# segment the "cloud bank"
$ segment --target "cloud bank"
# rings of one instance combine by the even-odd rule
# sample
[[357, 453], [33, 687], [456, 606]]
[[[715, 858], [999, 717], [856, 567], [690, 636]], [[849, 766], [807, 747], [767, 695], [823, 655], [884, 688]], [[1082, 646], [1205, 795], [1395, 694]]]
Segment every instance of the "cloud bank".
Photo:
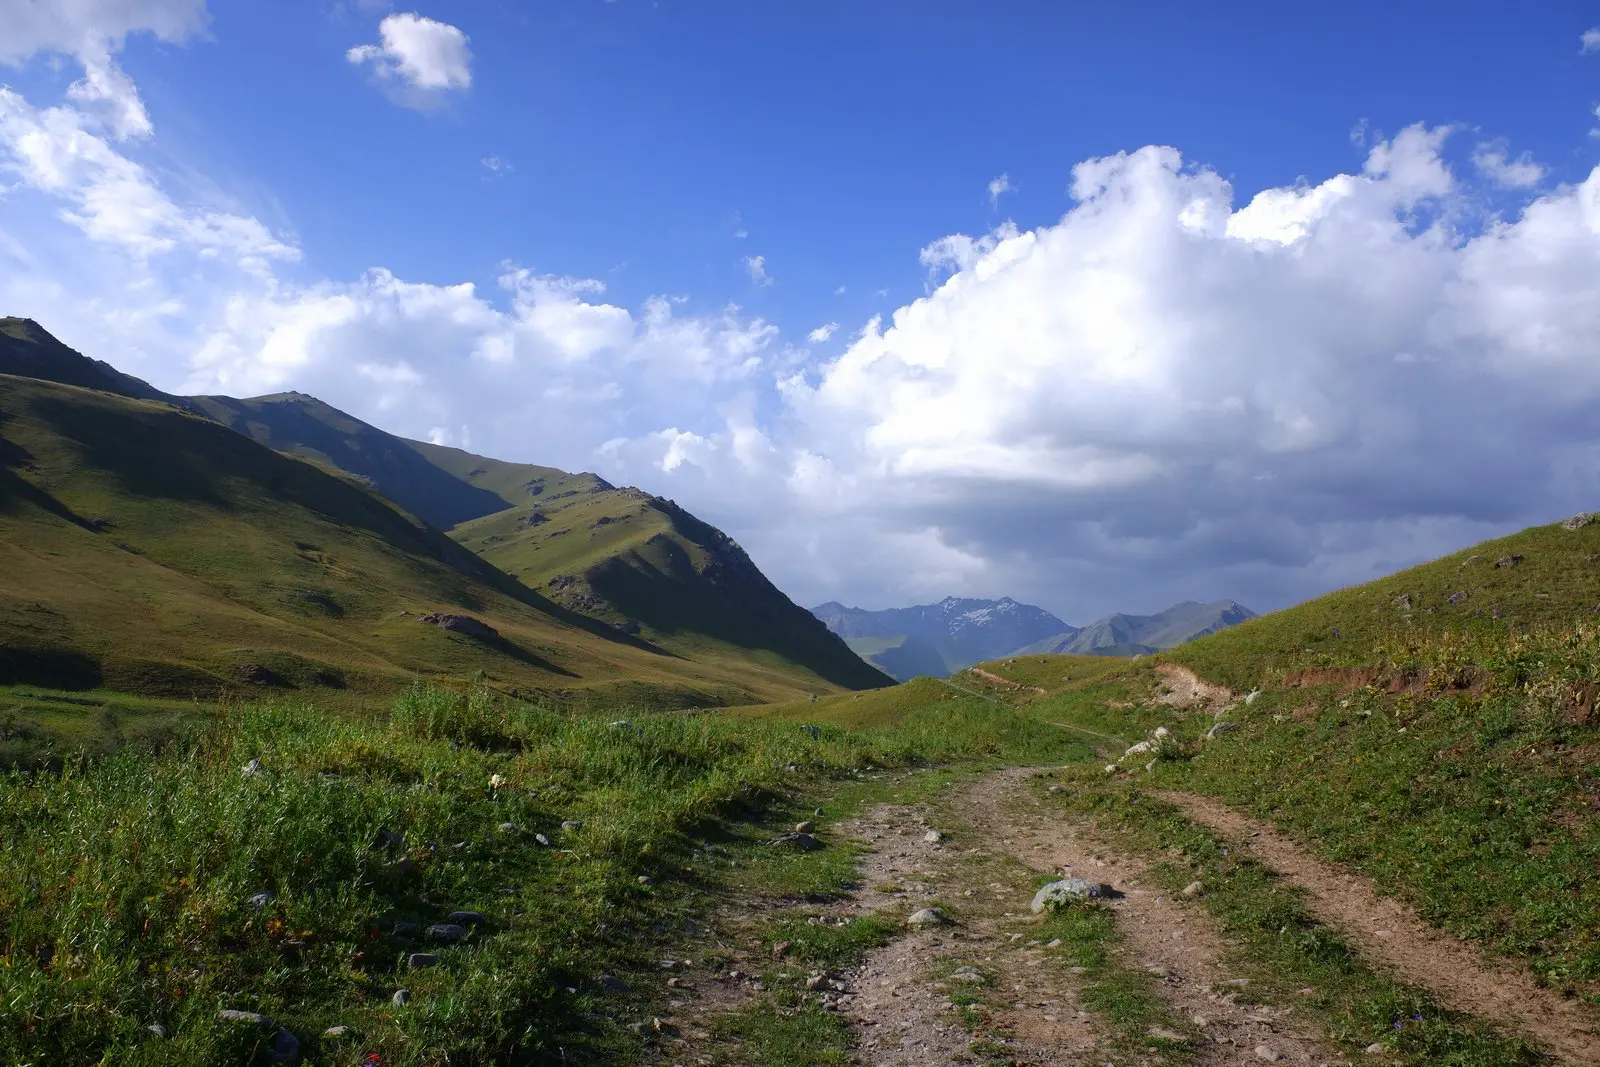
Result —
[[[844, 350], [816, 355], [735, 305], [709, 308], [667, 293], [628, 308], [608, 301], [602, 283], [503, 266], [494, 289], [402, 278], [377, 265], [356, 279], [302, 279], [289, 269], [301, 256], [293, 239], [226, 205], [183, 203], [117, 145], [117, 133], [78, 95], [45, 107], [0, 91], [0, 164], [16, 191], [0, 208], [0, 302], [42, 320], [71, 343], [170, 389], [246, 394], [298, 387], [386, 428], [509, 458], [587, 469], [670, 496], [729, 530], [795, 598], [895, 605], [955, 593], [1021, 596], [1074, 620], [1226, 594], [1267, 609], [1516, 527], [1600, 505], [1600, 435], [1591, 416], [1600, 392], [1600, 168], [1575, 184], [1550, 185], [1540, 164], [1500, 143], [1453, 150], [1464, 134], [1420, 124], [1379, 139], [1351, 172], [1241, 197], [1219, 173], [1161, 145], [1084, 161], [1073, 170], [1070, 208], [1048, 225], [942, 236], [906, 256], [929, 273], [924, 297], [838, 335]], [[760, 285], [766, 262], [755, 256], [745, 266]], [[831, 322], [801, 341], [834, 338]]]

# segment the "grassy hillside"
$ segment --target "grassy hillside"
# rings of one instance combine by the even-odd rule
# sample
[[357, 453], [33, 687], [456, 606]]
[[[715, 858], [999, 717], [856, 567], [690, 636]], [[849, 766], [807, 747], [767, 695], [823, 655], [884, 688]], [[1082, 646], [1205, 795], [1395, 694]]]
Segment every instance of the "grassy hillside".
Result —
[[1540, 526], [1478, 545], [1365, 585], [1344, 589], [1286, 610], [1258, 617], [1168, 653], [1171, 660], [1191, 666], [1207, 678], [1245, 690], [1280, 679], [1290, 670], [1319, 667], [1352, 667], [1405, 660], [1407, 646], [1417, 640], [1448, 633], [1465, 642], [1494, 644], [1513, 634], [1537, 629], [1568, 628], [1580, 620], [1600, 620], [1600, 521]]
[[669, 501], [634, 489], [618, 489], [591, 475], [546, 475], [540, 467], [515, 470], [474, 457], [480, 480], [525, 503], [455, 527], [450, 534], [463, 545], [553, 601], [688, 656], [719, 650], [748, 656], [758, 662], [799, 664], [835, 685], [860, 689], [889, 684], [891, 680], [857, 656], [821, 623], [771, 584], [733, 539]]
[[0, 374], [23, 376], [106, 391], [137, 398], [160, 399], [166, 395], [143, 381], [118, 371], [108, 363], [88, 358], [63, 344], [30, 318], [0, 317]]
[[[154, 402], [9, 376], [0, 378], [0, 681], [15, 706], [77, 719], [83, 733], [104, 732], [118, 715], [138, 716], [152, 707], [105, 696], [107, 692], [155, 700], [292, 688], [322, 691], [324, 702], [348, 707], [386, 699], [414, 680], [483, 677], [504, 688], [555, 693], [605, 692], [702, 705], [829, 691], [829, 682], [783, 661], [742, 663], [731, 657], [678, 658], [551, 603], [354, 481], [261, 446], [207, 419]], [[499, 634], [476, 637], [422, 621], [437, 612], [470, 615]], [[86, 703], [64, 703], [46, 690], [100, 691]]]
[[221, 396], [184, 397], [181, 403], [274, 449], [316, 461], [358, 477], [409, 512], [440, 529], [504, 508], [504, 502], [494, 493], [475, 486], [434, 465], [407, 442], [367, 424], [303, 393], [282, 393], [242, 400]]
[[[1193, 832], [1176, 810], [1150, 795], [1163, 789], [1203, 793], [1273, 821], [1323, 857], [1370, 875], [1381, 890], [1406, 900], [1433, 924], [1529, 965], [1537, 979], [1600, 1005], [1600, 709], [1600, 521], [1541, 526], [1267, 616], [1099, 676], [1100, 699], [1087, 703], [1068, 692], [1033, 698], [1028, 711], [1100, 734], [1105, 755], [1163, 725], [1172, 735], [1154, 748], [1119, 760], [1124, 774], [1080, 774], [1074, 803], [1108, 826], [1121, 825], [1137, 840], [1171, 840]], [[1168, 664], [1189, 667], [1205, 679], [1257, 694], [1226, 706], [1174, 703]], [[1036, 657], [984, 664], [985, 669], [1020, 682], [1035, 680], [1066, 661]], [[1220, 719], [1237, 725], [1214, 739], [1205, 737]]]

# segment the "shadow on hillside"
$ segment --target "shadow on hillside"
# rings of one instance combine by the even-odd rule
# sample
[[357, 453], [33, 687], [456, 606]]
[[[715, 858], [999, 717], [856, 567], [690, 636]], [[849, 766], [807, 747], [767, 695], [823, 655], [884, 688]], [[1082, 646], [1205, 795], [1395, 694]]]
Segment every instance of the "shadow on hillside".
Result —
[[661, 634], [706, 637], [751, 651], [766, 651], [808, 669], [829, 682], [852, 689], [893, 683], [853, 654], [820, 621], [792, 604], [744, 555], [713, 528], [680, 511], [670, 512], [681, 527], [693, 523], [693, 533], [704, 533], [713, 561], [700, 572], [684, 547], [671, 538], [658, 536], [645, 545], [653, 559], [637, 551], [606, 561], [586, 574], [592, 590], [618, 610]]

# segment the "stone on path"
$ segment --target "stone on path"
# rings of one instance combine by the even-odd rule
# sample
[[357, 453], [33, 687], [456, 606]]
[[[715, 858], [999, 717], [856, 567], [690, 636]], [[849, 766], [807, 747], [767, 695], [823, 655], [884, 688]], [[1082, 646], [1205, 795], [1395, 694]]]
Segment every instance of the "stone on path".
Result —
[[948, 924], [951, 920], [936, 908], [925, 908], [912, 913], [906, 921], [908, 926], [917, 927], [929, 927]]
[[1031, 911], [1038, 913], [1087, 904], [1097, 898], [1109, 895], [1110, 886], [1092, 883], [1076, 878], [1066, 878], [1048, 884], [1037, 891], [1031, 902]]
[[1260, 1045], [1255, 1048], [1254, 1053], [1258, 1059], [1268, 1062], [1279, 1062], [1285, 1059], [1283, 1054], [1271, 1046], [1265, 1045]]

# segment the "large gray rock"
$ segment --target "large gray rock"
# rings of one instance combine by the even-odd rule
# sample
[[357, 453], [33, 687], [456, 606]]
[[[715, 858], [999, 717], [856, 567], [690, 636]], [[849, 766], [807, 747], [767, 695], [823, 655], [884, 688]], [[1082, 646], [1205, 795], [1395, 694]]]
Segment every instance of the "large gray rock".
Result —
[[444, 923], [427, 926], [426, 935], [429, 940], [443, 944], [452, 944], [462, 939], [467, 933], [466, 927], [453, 923]]
[[298, 1064], [301, 1059], [301, 1044], [297, 1037], [285, 1029], [280, 1028], [276, 1032], [268, 1049], [268, 1059], [275, 1063]]
[[1110, 895], [1111, 887], [1100, 883], [1093, 883], [1073, 877], [1059, 880], [1041, 887], [1034, 896], [1031, 903], [1031, 910], [1036, 913], [1059, 910], [1065, 908], [1085, 905], [1093, 901]]
[[421, 617], [420, 621], [427, 624], [438, 626], [448, 631], [483, 640], [495, 640], [500, 637], [499, 632], [482, 621], [467, 615], [448, 613], [430, 613]]
[[908, 926], [917, 927], [930, 927], [948, 924], [951, 920], [936, 908], [924, 908], [912, 913], [906, 921]]

